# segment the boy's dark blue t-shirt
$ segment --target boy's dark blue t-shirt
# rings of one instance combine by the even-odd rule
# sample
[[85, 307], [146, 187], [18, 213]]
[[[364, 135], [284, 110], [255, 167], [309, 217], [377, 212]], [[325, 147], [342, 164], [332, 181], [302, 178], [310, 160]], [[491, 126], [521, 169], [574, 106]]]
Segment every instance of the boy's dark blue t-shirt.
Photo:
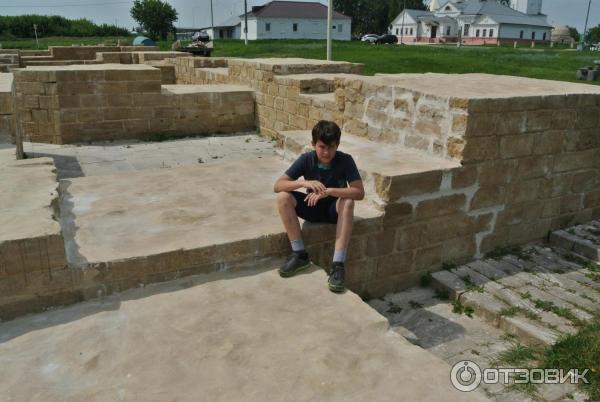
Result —
[[311, 151], [303, 154], [288, 168], [285, 174], [295, 181], [300, 177], [303, 176], [305, 180], [317, 180], [323, 184], [326, 188], [346, 188], [350, 182], [362, 179], [357, 167], [351, 155], [338, 151], [337, 152], [329, 165], [323, 165], [318, 162], [316, 151]]

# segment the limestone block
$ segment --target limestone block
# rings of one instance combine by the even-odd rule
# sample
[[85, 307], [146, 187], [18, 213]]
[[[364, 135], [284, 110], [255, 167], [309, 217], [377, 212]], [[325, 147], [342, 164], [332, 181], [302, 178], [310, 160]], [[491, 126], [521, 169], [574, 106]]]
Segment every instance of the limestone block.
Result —
[[453, 194], [455, 195], [443, 196], [439, 198], [420, 201], [416, 208], [416, 217], [419, 219], [424, 218], [428, 218], [450, 214], [465, 210], [466, 198], [464, 194]]
[[543, 177], [547, 175], [551, 172], [553, 161], [553, 156], [529, 156], [531, 157], [520, 158], [518, 161], [517, 177], [523, 179], [529, 179]]
[[558, 130], [548, 130], [540, 133], [537, 133], [534, 140], [533, 153], [535, 155], [545, 155], [556, 154], [561, 153], [563, 149], [565, 144], [570, 141], [567, 141], [568, 133], [564, 131]]
[[423, 271], [431, 269], [435, 270], [437, 268], [442, 265], [443, 247], [440, 243], [436, 245], [434, 245], [422, 248], [416, 250], [414, 271]]
[[550, 110], [529, 110], [526, 115], [526, 132], [533, 132], [545, 130], [552, 128], [553, 116], [554, 111]]
[[535, 138], [533, 134], [521, 134], [517, 135], [503, 136], [500, 140], [500, 157], [504, 159], [508, 159], [518, 157], [528, 156], [532, 154], [532, 150]]
[[481, 188], [477, 191], [473, 197], [469, 210], [474, 210], [492, 207], [504, 204], [506, 200], [507, 195], [506, 186], [492, 186], [490, 187], [485, 187]]
[[475, 238], [475, 236], [469, 235], [471, 236], [457, 237], [446, 240], [443, 244], [442, 261], [451, 261], [455, 263], [461, 263], [469, 261], [473, 259], [477, 249]]
[[576, 152], [563, 153], [555, 157], [554, 168], [553, 167], [554, 172], [564, 172], [574, 170], [585, 169], [597, 167], [598, 163], [598, 150], [594, 149]]
[[394, 177], [391, 179], [380, 176], [376, 178], [376, 189], [378, 194], [383, 195], [387, 193], [390, 201], [396, 200], [402, 197], [420, 194], [431, 193], [436, 192], [440, 188], [442, 176], [442, 171], [432, 171], [430, 172], [419, 173]]
[[458, 159], [462, 158], [466, 142], [463, 138], [453, 137], [449, 137], [446, 143], [447, 154], [451, 158]]
[[95, 94], [97, 91], [97, 87], [96, 83], [92, 82], [71, 82], [67, 83], [62, 81], [57, 87], [57, 95], [72, 95]]
[[480, 161], [498, 159], [499, 155], [499, 137], [495, 136], [489, 136], [487, 137], [477, 137], [467, 138], [465, 147], [463, 153], [463, 163]]
[[377, 257], [376, 260], [376, 277], [384, 278], [413, 271], [415, 259], [415, 250], [410, 250]]
[[484, 162], [477, 164], [478, 176], [478, 181], [481, 187], [490, 186], [501, 185], [509, 182], [516, 174], [518, 166], [518, 160], [513, 159], [511, 160], [497, 160]]
[[478, 174], [477, 167], [473, 166], [466, 166], [458, 168], [451, 170], [452, 178], [452, 188], [457, 189], [469, 187], [476, 183]]
[[545, 198], [551, 198], [568, 194], [572, 186], [572, 182], [573, 176], [571, 173], [567, 173], [563, 174], [555, 174], [550, 177], [545, 177], [542, 181], [540, 189], [540, 197]]

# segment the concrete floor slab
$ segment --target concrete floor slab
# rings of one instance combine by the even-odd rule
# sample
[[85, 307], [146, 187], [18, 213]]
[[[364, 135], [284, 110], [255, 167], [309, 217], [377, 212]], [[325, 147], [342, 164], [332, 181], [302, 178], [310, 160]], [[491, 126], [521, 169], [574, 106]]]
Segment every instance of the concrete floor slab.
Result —
[[12, 401], [37, 401], [46, 400], [79, 401], [132, 400], [155, 401], [173, 400], [184, 401], [398, 401], [486, 401], [480, 392], [462, 393], [451, 387], [449, 365], [388, 329], [387, 320], [350, 292], [338, 296], [328, 291], [324, 271], [317, 270], [289, 279], [282, 279], [273, 271], [232, 278], [200, 276], [130, 291], [101, 300], [81, 304], [0, 324], [0, 393]]
[[[277, 210], [273, 183], [287, 168], [290, 164], [277, 157], [260, 159], [209, 163], [170, 169], [149, 169], [117, 175], [82, 177], [61, 181], [61, 218], [66, 240], [69, 260], [74, 263], [95, 263], [149, 255], [181, 249], [187, 250], [280, 234], [284, 232]], [[356, 217], [368, 218], [381, 214], [364, 202], [359, 202], [355, 213]]]
[[24, 151], [32, 157], [53, 157], [57, 169], [58, 177], [62, 179], [85, 176], [93, 176], [148, 169], [161, 169], [202, 164], [216, 161], [261, 159], [274, 156], [275, 152], [270, 141], [251, 133], [241, 133], [237, 135], [210, 137], [192, 137], [158, 142], [128, 141], [96, 142], [88, 144], [68, 145], [45, 144], [24, 142]]

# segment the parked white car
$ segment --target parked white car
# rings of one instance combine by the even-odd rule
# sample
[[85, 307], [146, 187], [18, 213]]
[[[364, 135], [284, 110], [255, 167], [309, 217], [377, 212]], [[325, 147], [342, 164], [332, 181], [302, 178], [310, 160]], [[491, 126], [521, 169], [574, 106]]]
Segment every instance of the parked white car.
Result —
[[372, 34], [366, 34], [361, 37], [361, 41], [364, 42], [374, 43], [377, 39], [379, 36], [380, 35]]

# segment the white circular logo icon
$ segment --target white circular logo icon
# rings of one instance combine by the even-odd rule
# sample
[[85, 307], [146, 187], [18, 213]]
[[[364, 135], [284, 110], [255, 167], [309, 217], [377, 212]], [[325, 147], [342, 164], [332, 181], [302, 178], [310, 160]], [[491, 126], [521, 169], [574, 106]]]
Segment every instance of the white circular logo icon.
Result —
[[480, 368], [475, 362], [464, 360], [456, 363], [452, 368], [450, 378], [453, 386], [460, 391], [465, 392], [469, 392], [475, 390], [480, 384], [482, 380], [482, 372]]

